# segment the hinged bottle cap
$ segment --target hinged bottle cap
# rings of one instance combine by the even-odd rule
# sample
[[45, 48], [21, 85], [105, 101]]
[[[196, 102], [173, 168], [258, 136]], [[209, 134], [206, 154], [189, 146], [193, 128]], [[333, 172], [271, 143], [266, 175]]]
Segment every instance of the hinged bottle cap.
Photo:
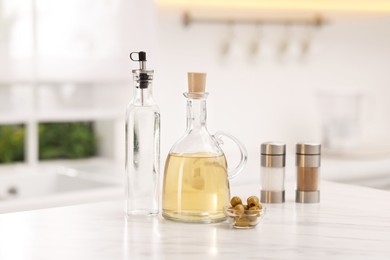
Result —
[[[135, 61], [139, 62], [139, 67], [140, 65], [139, 69], [142, 70], [146, 70], [146, 52], [142, 51], [138, 52], [131, 52], [130, 55], [130, 59], [133, 61]], [[137, 55], [138, 55], [138, 59], [132, 56]]]
[[205, 93], [206, 79], [207, 74], [205, 73], [188, 72], [188, 92], [193, 93]]
[[[133, 78], [136, 83], [136, 88], [145, 89], [149, 87], [153, 79], [153, 75], [154, 71], [152, 70], [146, 70], [146, 52], [142, 51], [138, 52], [131, 52], [130, 54], [130, 58], [131, 60], [139, 63], [139, 69], [136, 69], [132, 70], [133, 74]], [[137, 56], [138, 58], [134, 57]]]

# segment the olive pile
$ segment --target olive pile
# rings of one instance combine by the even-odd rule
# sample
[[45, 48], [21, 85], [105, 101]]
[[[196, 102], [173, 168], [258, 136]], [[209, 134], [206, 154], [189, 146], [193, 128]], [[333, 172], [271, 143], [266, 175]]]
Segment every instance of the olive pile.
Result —
[[262, 209], [262, 205], [259, 201], [258, 197], [254, 196], [249, 197], [247, 200], [247, 205], [243, 205], [241, 198], [235, 196], [231, 199], [230, 204], [231, 202], [231, 207], [229, 208], [233, 213], [235, 215], [234, 220], [235, 220], [235, 224], [233, 225], [240, 227], [244, 227], [253, 226], [257, 224], [256, 219], [261, 216], [260, 215], [260, 211]]

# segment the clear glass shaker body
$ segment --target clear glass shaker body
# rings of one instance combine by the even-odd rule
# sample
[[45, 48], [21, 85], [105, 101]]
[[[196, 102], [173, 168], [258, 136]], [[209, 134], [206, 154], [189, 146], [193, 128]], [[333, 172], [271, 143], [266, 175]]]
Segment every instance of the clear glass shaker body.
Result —
[[285, 189], [284, 185], [285, 179], [285, 168], [283, 167], [261, 167], [261, 189], [264, 191], [279, 192], [283, 192]]
[[164, 218], [172, 220], [185, 222], [208, 223], [223, 221], [226, 217], [223, 212], [223, 207], [229, 203], [230, 195], [230, 191], [228, 178], [238, 173], [243, 167], [246, 161], [246, 152], [242, 145], [238, 143], [242, 153], [242, 160], [238, 167], [234, 168], [234, 173], [228, 175], [227, 164], [225, 156], [219, 145], [219, 137], [226, 136], [237, 142], [235, 138], [226, 134], [218, 133], [213, 136], [208, 131], [206, 125], [206, 103], [207, 93], [185, 93], [187, 99], [187, 129], [183, 137], [178, 140], [171, 149], [166, 161], [163, 186], [162, 213]]
[[[160, 150], [160, 114], [159, 109], [152, 96], [152, 88], [153, 71], [147, 71], [140, 73], [140, 70], [134, 70], [134, 96], [127, 109], [126, 118], [126, 176], [125, 180], [126, 196], [126, 215], [154, 215], [158, 214], [159, 208], [159, 172]], [[143, 79], [140, 78], [140, 74], [146, 74]]]

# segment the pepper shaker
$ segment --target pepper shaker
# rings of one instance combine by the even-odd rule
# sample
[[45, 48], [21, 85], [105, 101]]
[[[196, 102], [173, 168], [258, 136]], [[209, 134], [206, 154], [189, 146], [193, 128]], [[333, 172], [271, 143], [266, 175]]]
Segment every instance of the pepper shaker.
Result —
[[320, 190], [319, 186], [320, 182], [320, 175], [321, 153], [321, 144], [315, 143], [296, 143], [296, 169], [297, 173], [296, 188], [296, 202], [303, 203], [320, 203]]

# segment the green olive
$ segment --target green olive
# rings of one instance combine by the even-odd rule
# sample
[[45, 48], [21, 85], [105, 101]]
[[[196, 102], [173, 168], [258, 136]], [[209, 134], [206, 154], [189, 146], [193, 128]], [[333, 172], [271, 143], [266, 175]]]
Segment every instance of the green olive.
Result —
[[241, 198], [237, 197], [239, 196], [234, 196], [231, 200], [230, 202], [232, 206], [233, 207], [234, 207], [239, 204], [242, 204], [242, 202]]
[[259, 201], [258, 197], [254, 196], [252, 196], [247, 199], [247, 203], [249, 207], [258, 206], [259, 206]]
[[258, 206], [254, 206], [252, 207], [251, 207], [247, 210], [260, 210], [260, 207]]
[[237, 204], [234, 208], [234, 213], [238, 216], [242, 216], [244, 213], [245, 209], [243, 205], [241, 204]]

